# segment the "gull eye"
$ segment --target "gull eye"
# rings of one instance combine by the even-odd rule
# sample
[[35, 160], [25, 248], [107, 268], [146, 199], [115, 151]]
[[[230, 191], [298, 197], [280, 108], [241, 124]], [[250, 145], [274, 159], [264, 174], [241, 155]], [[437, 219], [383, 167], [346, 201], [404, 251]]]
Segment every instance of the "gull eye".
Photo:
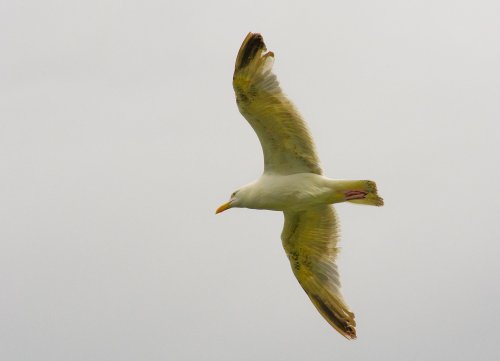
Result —
[[236, 191], [231, 194], [231, 198], [235, 198], [233, 197], [235, 196], [237, 192]]

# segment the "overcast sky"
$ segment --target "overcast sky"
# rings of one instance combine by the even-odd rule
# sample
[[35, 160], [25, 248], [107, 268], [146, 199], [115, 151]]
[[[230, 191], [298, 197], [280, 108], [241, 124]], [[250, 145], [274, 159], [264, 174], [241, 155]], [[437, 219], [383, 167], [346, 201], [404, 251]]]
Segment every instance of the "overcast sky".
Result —
[[[48, 361], [273, 360], [498, 360], [500, 339], [500, 29], [498, 1], [223, 1], [25, 1], [3, 0], [0, 9], [0, 359]], [[284, 89], [310, 125], [326, 175], [334, 178], [375, 179], [386, 204], [381, 208], [342, 204], [336, 206], [343, 232], [339, 262], [344, 296], [357, 316], [358, 341], [346, 341], [321, 318], [293, 276], [280, 241], [282, 213], [235, 209], [216, 216], [213, 212], [235, 189], [261, 175], [263, 159], [257, 137], [237, 109], [231, 83], [234, 61], [241, 42], [249, 31], [262, 33], [269, 49], [276, 53], [275, 70]]]

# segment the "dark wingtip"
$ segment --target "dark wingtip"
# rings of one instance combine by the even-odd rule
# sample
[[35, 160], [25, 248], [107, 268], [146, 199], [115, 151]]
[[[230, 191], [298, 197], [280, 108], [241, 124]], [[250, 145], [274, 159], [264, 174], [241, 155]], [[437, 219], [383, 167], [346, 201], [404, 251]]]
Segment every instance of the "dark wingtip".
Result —
[[259, 51], [266, 50], [266, 47], [261, 34], [257, 33], [252, 33], [250, 32], [244, 40], [237, 56], [236, 69], [242, 68], [248, 65], [251, 61], [256, 55]]
[[354, 325], [352, 325], [345, 319], [339, 318], [323, 301], [319, 296], [313, 295], [314, 302], [319, 306], [321, 313], [333, 327], [339, 331], [342, 335], [348, 339], [356, 339], [356, 331]]

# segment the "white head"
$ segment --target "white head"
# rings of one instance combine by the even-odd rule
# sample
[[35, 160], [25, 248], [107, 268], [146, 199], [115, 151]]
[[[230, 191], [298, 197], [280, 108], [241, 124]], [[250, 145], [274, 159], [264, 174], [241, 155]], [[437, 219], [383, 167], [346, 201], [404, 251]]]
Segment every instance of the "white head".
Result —
[[219, 207], [217, 209], [215, 213], [217, 214], [231, 208], [241, 208], [245, 207], [245, 201], [248, 191], [247, 187], [242, 187], [231, 194], [230, 199], [229, 201], [223, 204]]

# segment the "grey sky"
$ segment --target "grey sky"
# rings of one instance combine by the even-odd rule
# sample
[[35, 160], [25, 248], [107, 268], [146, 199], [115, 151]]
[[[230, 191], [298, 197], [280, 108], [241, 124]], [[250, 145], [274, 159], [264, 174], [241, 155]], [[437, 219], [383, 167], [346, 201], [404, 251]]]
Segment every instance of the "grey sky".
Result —
[[[343, 1], [329, 2], [245, 1], [206, 2], [180, 1], [2, 1], [0, 9], [0, 360], [177, 360], [497, 360], [500, 341], [500, 223], [500, 161], [500, 29], [498, 1]], [[343, 249], [339, 260], [344, 296], [357, 315], [359, 339], [351, 343], [341, 337], [318, 314], [294, 278], [279, 239], [283, 221], [280, 213], [234, 209], [217, 216], [212, 213], [235, 189], [261, 175], [262, 157], [257, 138], [236, 108], [231, 81], [236, 52], [248, 31], [261, 32], [270, 50], [276, 52], [275, 70], [283, 87], [310, 125], [326, 175], [333, 178], [374, 179], [387, 205], [381, 208], [339, 204]]]

